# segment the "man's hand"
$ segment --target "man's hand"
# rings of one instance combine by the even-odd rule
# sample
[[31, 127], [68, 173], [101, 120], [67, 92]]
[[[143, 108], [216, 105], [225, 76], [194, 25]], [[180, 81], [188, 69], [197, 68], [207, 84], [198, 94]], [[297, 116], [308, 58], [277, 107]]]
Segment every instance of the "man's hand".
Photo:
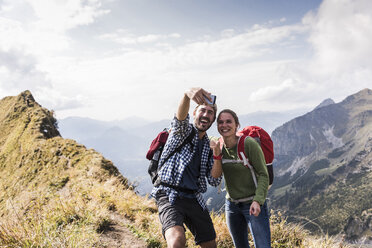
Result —
[[261, 210], [260, 205], [258, 202], [254, 201], [253, 201], [250, 207], [250, 215], [253, 215], [257, 217], [259, 215]]
[[207, 104], [205, 97], [207, 97], [211, 102], [212, 100], [210, 96], [212, 94], [203, 89], [199, 87], [194, 87], [196, 88], [192, 88], [185, 92], [185, 93], [189, 98], [190, 99], [197, 103], [198, 105]]
[[199, 105], [207, 104], [205, 97], [206, 97], [210, 100], [212, 100], [210, 96], [212, 94], [199, 87], [195, 87], [186, 91], [179, 105], [178, 110], [176, 115], [177, 119], [181, 121], [186, 119], [190, 106], [190, 99], [197, 103]]

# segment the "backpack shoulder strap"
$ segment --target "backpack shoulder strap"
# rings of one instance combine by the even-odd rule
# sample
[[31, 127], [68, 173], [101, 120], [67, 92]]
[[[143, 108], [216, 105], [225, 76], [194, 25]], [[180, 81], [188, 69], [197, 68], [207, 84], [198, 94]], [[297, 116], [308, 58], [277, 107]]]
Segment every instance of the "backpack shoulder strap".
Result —
[[249, 162], [247, 154], [245, 152], [245, 141], [248, 136], [246, 135], [242, 135], [244, 136], [239, 137], [237, 151], [239, 158], [244, 161], [243, 162], [246, 167], [250, 169], [253, 180], [256, 187], [257, 187], [257, 180], [255, 172], [253, 167]]
[[189, 143], [192, 145], [192, 140], [195, 135], [196, 132], [193, 126], [191, 132], [183, 142], [165, 158], [163, 164], [172, 156], [177, 152], [179, 152], [182, 148], [184, 146]]
[[[247, 154], [245, 152], [245, 139], [248, 137], [245, 135], [241, 136], [240, 136], [238, 140], [237, 149], [238, 156], [242, 161], [243, 159], [243, 161], [246, 166], [245, 159], [246, 157], [247, 159]], [[243, 152], [243, 156], [242, 154]]]

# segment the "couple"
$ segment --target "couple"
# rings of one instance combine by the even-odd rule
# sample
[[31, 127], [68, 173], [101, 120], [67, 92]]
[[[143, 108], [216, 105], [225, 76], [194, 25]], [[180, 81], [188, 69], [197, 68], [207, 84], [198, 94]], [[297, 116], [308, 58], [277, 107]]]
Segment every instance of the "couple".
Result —
[[[163, 234], [167, 242], [168, 247], [185, 247], [186, 241], [184, 223], [188, 227], [195, 239], [196, 244], [204, 248], [216, 248], [216, 234], [207, 207], [202, 195], [207, 189], [207, 180], [209, 184], [216, 187], [220, 184], [223, 173], [227, 192], [225, 209], [227, 224], [235, 246], [239, 248], [249, 247], [247, 228], [249, 224], [256, 248], [265, 247], [270, 247], [270, 232], [268, 210], [265, 201], [268, 188], [269, 179], [262, 150], [257, 142], [249, 137], [245, 141], [245, 151], [251, 164], [254, 168], [257, 176], [257, 188], [254, 184], [251, 173], [244, 165], [238, 162], [237, 149], [238, 137], [236, 133], [239, 127], [239, 121], [237, 115], [232, 111], [227, 109], [220, 112], [217, 118], [217, 128], [223, 139], [223, 146], [217, 141], [209, 139], [206, 132], [215, 120], [217, 113], [217, 105], [208, 105], [206, 98], [211, 100], [210, 93], [201, 88], [192, 88], [186, 91], [178, 107], [177, 113], [171, 124], [171, 131], [159, 162], [162, 166], [158, 174], [161, 184], [153, 188], [152, 195], [156, 200]], [[189, 122], [189, 110], [191, 100], [198, 104], [193, 113], [194, 125]], [[190, 135], [192, 141], [184, 143], [187, 139]], [[176, 148], [182, 146], [177, 152], [173, 152]], [[254, 197], [249, 199], [243, 198]], [[172, 153], [170, 157], [164, 161]]]

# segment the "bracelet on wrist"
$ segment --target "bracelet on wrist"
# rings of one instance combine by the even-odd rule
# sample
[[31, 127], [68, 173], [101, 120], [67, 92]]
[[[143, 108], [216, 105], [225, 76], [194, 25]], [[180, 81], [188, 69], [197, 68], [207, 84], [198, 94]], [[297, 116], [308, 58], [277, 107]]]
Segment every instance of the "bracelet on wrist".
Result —
[[216, 160], [222, 160], [222, 152], [221, 154], [217, 156], [213, 155], [213, 159]]

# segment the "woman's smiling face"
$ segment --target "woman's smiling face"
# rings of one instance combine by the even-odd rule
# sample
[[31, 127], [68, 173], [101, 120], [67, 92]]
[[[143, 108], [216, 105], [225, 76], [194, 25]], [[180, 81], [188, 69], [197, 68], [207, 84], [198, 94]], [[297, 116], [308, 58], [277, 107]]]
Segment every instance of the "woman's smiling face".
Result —
[[218, 131], [223, 137], [228, 137], [232, 135], [236, 135], [236, 134], [238, 127], [233, 117], [230, 113], [221, 113], [217, 121], [217, 125]]

